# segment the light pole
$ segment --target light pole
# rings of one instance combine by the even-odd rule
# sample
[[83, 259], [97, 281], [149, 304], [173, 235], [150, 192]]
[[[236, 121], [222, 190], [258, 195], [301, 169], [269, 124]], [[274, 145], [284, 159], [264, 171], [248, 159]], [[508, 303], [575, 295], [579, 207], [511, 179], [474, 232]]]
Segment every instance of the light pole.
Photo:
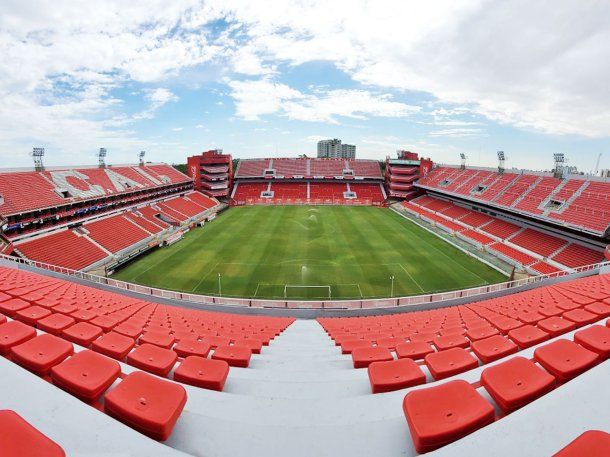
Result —
[[219, 296], [222, 296], [221, 281], [221, 273], [218, 273], [218, 284], [219, 292]]
[[391, 277], [390, 275], [391, 283], [391, 297], [395, 296], [394, 295], [394, 281], [395, 277], [393, 274]]

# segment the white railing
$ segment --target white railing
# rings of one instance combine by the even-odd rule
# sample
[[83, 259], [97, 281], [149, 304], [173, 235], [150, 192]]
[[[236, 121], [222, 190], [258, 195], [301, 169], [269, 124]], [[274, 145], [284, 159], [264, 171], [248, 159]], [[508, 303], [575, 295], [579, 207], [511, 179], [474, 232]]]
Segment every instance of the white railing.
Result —
[[348, 300], [327, 300], [321, 301], [299, 300], [267, 300], [250, 298], [223, 296], [201, 295], [161, 289], [130, 283], [92, 274], [31, 260], [14, 257], [0, 254], [0, 259], [19, 264], [27, 265], [123, 290], [135, 292], [140, 294], [193, 303], [208, 304], [217, 304], [236, 307], [307, 309], [374, 309], [437, 303], [451, 300], [481, 296], [505, 290], [542, 282], [551, 279], [577, 273], [598, 271], [602, 266], [610, 267], [610, 261], [603, 262], [574, 268], [571, 272], [561, 271], [539, 276], [534, 276], [506, 282], [466, 289], [412, 296]]

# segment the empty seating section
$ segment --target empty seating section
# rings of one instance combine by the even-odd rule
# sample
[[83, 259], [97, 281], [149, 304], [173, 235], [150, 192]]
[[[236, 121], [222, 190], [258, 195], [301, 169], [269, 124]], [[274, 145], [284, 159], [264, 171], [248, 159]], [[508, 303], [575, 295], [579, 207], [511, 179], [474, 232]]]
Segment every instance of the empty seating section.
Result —
[[566, 240], [541, 232], [528, 228], [509, 239], [510, 242], [543, 256], [544, 257], [548, 257], [556, 251], [568, 243]]
[[306, 182], [274, 182], [271, 187], [271, 189], [273, 192], [273, 199], [288, 200], [298, 199], [299, 200], [307, 200], [307, 188], [308, 186]]
[[383, 192], [380, 184], [354, 183], [350, 182], [350, 190], [356, 194], [356, 198], [360, 200], [370, 200], [374, 202], [383, 202], [384, 198]]
[[354, 175], [356, 176], [368, 178], [378, 178], [382, 177], [380, 167], [378, 161], [358, 160], [351, 160], [351, 159], [347, 161], [349, 168], [354, 171]]
[[519, 250], [499, 242], [497, 242], [488, 246], [488, 249], [494, 251], [501, 256], [506, 257], [526, 266], [531, 264], [535, 262], [537, 259]]
[[539, 215], [543, 214], [544, 210], [540, 208], [541, 203], [548, 198], [557, 187], [561, 184], [561, 180], [553, 177], [543, 177], [534, 188], [529, 191], [526, 195], [515, 207], [516, 208], [530, 213]]
[[586, 180], [574, 178], [560, 179], [550, 176], [524, 173], [520, 174], [510, 173], [497, 174], [496, 172], [448, 167], [437, 167], [428, 173], [426, 177], [419, 180], [416, 184], [442, 192], [453, 193], [464, 197], [510, 210], [535, 216], [555, 223], [566, 224], [598, 234], [603, 234], [610, 225], [610, 182], [606, 181]]
[[532, 175], [521, 175], [499, 194], [493, 201], [502, 206], [507, 206], [509, 207], [528, 191], [532, 185], [536, 182], [538, 178]]
[[[366, 317], [319, 318], [318, 321], [346, 358], [350, 358], [355, 368], [366, 368], [372, 394], [407, 389], [401, 397], [393, 396], [386, 399], [398, 403], [401, 398], [405, 420], [404, 427], [409, 429], [417, 453], [429, 452], [455, 441], [529, 404], [569, 380], [590, 369], [610, 356], [610, 320], [604, 322], [610, 314], [610, 274], [577, 279], [528, 291], [459, 306], [398, 314]], [[442, 382], [434, 382], [452, 376], [457, 378]], [[435, 383], [429, 387], [421, 384]]]
[[340, 201], [344, 199], [344, 193], [347, 192], [347, 187], [345, 183], [319, 183], [311, 182], [310, 185], [310, 198], [314, 200], [331, 200], [335, 201], [338, 200]]
[[105, 259], [110, 255], [104, 249], [115, 255], [128, 248], [135, 247], [148, 240], [154, 235], [159, 236], [171, 226], [156, 215], [178, 222], [185, 222], [202, 214], [208, 209], [213, 208], [217, 202], [197, 192], [191, 192], [183, 196], [144, 206], [119, 214], [85, 223], [79, 228], [55, 231], [35, 238], [25, 238], [14, 243], [18, 252], [25, 257], [45, 263], [72, 269], [83, 269]]
[[307, 175], [307, 165], [308, 159], [282, 159], [273, 159], [273, 168], [277, 176], [291, 177], [294, 176], [303, 176]]
[[258, 199], [261, 197], [261, 193], [267, 190], [270, 184], [266, 182], [262, 183], [245, 182], [241, 182], [236, 184], [236, 189], [234, 193], [233, 198], [235, 201], [240, 202], [249, 200], [254, 199]]
[[208, 209], [191, 200], [187, 200], [186, 198], [182, 197], [175, 198], [164, 201], [164, 204], [176, 211], [186, 216], [191, 217], [195, 217], [203, 212]]
[[539, 261], [530, 266], [532, 267], [531, 268], [535, 270], [541, 274], [549, 274], [561, 271], [560, 269], [554, 266], [542, 261]]
[[578, 244], [572, 243], [552, 257], [554, 261], [573, 268], [583, 265], [588, 265], [598, 263], [603, 261], [604, 257], [602, 252], [596, 251]]
[[150, 235], [128, 219], [121, 215], [119, 215], [84, 224], [84, 228], [88, 232], [88, 236], [106, 249], [113, 253], [116, 253], [131, 246], [146, 240]]
[[346, 161], [339, 159], [321, 159], [317, 160], [313, 159], [315, 160], [310, 160], [310, 176], [324, 176], [329, 177], [338, 176], [342, 176], [343, 172], [346, 168]]
[[475, 211], [470, 211], [469, 213], [460, 219], [460, 221], [472, 227], [480, 227], [494, 220], [492, 217]]
[[247, 159], [245, 160], [240, 160], [236, 172], [236, 177], [260, 177], [264, 176], [265, 169], [269, 169], [270, 159]]
[[[136, 190], [152, 189], [159, 186], [170, 184], [186, 184], [190, 182], [189, 178], [167, 164], [156, 164], [143, 167], [135, 166], [126, 166], [99, 168], [59, 169], [52, 169], [42, 172], [22, 172], [0, 173], [0, 207], [0, 214], [11, 215], [69, 204], [88, 199], [118, 194]], [[159, 176], [166, 176], [168, 180], [160, 180]]]
[[522, 227], [500, 219], [494, 219], [488, 224], [484, 225], [481, 229], [483, 231], [493, 235], [503, 240], [504, 240], [514, 235], [522, 229]]
[[65, 201], [58, 194], [54, 192], [54, 186], [44, 178], [42, 174], [31, 172], [21, 172], [19, 173], [0, 173], [0, 214], [7, 215], [24, 211], [35, 208], [43, 208], [55, 206]]
[[54, 233], [36, 238], [23, 241], [15, 244], [15, 248], [25, 257], [42, 262], [71, 269], [78, 270], [96, 263], [105, 259], [109, 255], [85, 237], [76, 235], [73, 231], [68, 229], [59, 231]]
[[236, 178], [261, 177], [266, 176], [265, 170], [274, 170], [274, 175], [278, 177], [320, 177], [353, 176], [363, 178], [367, 178], [382, 179], [381, 170], [378, 162], [371, 160], [349, 160], [334, 158], [274, 158], [272, 159], [250, 159], [240, 160], [236, 173]]
[[599, 232], [603, 232], [608, 228], [610, 217], [610, 182], [595, 182], [591, 181], [586, 187], [569, 205], [565, 210], [561, 210], [556, 213], [551, 213], [551, 217], [577, 226], [589, 227]]
[[[254, 346], [264, 354], [264, 347], [293, 322], [292, 318], [245, 316], [186, 309], [152, 303], [70, 282], [15, 269], [0, 266], [0, 353], [38, 376], [45, 376], [52, 384], [146, 435], [162, 441], [168, 438], [186, 402], [186, 392], [180, 383], [221, 391], [230, 372], [230, 366], [247, 366]], [[7, 427], [4, 416], [0, 414], [3, 430]], [[4, 446], [5, 434], [1, 433], [0, 443]], [[125, 364], [132, 364], [136, 369], [126, 369]]]

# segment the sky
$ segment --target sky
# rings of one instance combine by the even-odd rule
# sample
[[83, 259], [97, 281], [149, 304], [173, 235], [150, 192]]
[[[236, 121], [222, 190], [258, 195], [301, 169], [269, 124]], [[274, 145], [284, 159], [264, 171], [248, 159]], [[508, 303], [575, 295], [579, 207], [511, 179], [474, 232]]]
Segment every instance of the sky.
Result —
[[467, 1], [355, 0], [315, 1], [277, 0], [65, 1], [3, 0], [0, 23], [0, 168], [30, 166], [32, 146], [44, 147], [46, 166], [95, 164], [99, 147], [108, 149], [107, 163], [135, 163], [140, 150], [146, 150], [146, 160], [185, 164], [187, 156], [218, 147], [238, 158], [315, 155], [317, 140], [334, 137], [357, 146], [357, 157], [381, 160], [402, 148], [443, 163], [459, 163], [459, 153], [465, 153], [469, 165], [496, 166], [496, 151], [505, 150], [507, 167], [550, 170], [554, 153], [565, 153], [569, 163], [588, 173], [594, 169], [601, 152], [600, 168], [610, 168], [610, 5], [608, 1], [539, 0]]

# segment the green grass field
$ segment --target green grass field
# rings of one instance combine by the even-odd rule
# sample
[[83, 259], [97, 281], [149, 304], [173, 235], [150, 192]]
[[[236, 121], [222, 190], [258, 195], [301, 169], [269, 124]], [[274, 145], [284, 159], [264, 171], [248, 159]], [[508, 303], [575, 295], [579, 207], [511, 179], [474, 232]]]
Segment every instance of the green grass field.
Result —
[[[116, 272], [113, 278], [155, 287], [192, 293], [215, 295], [219, 293], [219, 272], [221, 276], [221, 291], [223, 296], [234, 296], [264, 298], [323, 299], [331, 297], [336, 299], [386, 297], [391, 295], [391, 276], [394, 276], [394, 297], [471, 287], [505, 281], [506, 277], [386, 208], [334, 206], [249, 206], [233, 208], [220, 214], [217, 219], [188, 233], [183, 240], [171, 246], [156, 249]], [[305, 288], [293, 286], [319, 286]]]

